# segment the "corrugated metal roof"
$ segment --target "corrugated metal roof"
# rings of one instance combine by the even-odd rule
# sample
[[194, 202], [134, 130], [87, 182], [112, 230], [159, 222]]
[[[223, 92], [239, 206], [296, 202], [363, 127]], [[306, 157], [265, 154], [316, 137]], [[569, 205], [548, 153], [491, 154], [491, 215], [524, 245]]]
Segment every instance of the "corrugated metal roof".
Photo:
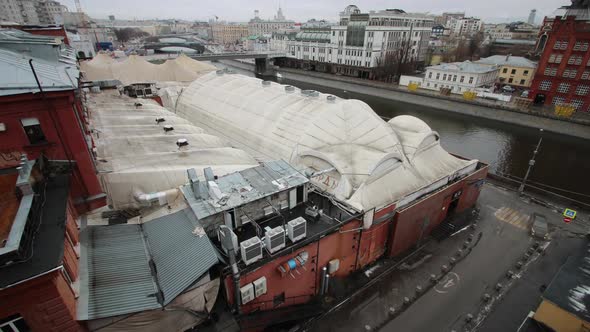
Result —
[[[0, 96], [27, 93], [38, 93], [39, 89], [32, 70], [29, 63], [30, 58], [18, 53], [0, 49]], [[40, 59], [33, 58], [32, 63], [44, 91], [53, 91], [72, 90], [77, 88], [79, 72], [75, 64], [68, 64], [60, 62], [54, 63]]]
[[[149, 265], [149, 258], [140, 225], [123, 224], [125, 225], [97, 226], [92, 226], [85, 229], [81, 234], [80, 279], [81, 283], [77, 314], [79, 320], [85, 320], [101, 318], [137, 312], [145, 310], [161, 308], [156, 296], [158, 290]], [[168, 242], [174, 242], [174, 238], [169, 238]]]
[[58, 45], [62, 44], [61, 40], [57, 37], [48, 36], [42, 35], [36, 35], [29, 33], [16, 29], [0, 29], [0, 43], [5, 42], [12, 42], [10, 43], [19, 42], [27, 43], [50, 44]]
[[282, 160], [264, 162], [258, 166], [246, 169], [217, 178], [216, 182], [221, 192], [228, 196], [227, 201], [222, 205], [213, 201], [209, 195], [206, 182], [200, 180], [200, 187], [201, 199], [196, 200], [189, 185], [181, 188], [191, 208], [199, 220], [207, 217], [242, 205], [303, 184], [309, 182], [306, 177], [286, 162]]
[[472, 73], [485, 73], [497, 70], [497, 68], [486, 65], [475, 63], [468, 61], [463, 61], [465, 62], [444, 63], [434, 66], [427, 67], [427, 69], [439, 70]]
[[535, 62], [523, 57], [518, 56], [496, 55], [484, 58], [482, 58], [475, 62], [479, 64], [498, 65], [502, 66], [503, 65], [518, 67], [532, 68], [536, 68], [537, 64]]
[[189, 210], [186, 209], [145, 223], [143, 229], [146, 235], [150, 253], [156, 266], [158, 282], [164, 297], [164, 305], [169, 303], [203, 275], [218, 261], [216, 252], [205, 232], [201, 236], [192, 233], [199, 224]]

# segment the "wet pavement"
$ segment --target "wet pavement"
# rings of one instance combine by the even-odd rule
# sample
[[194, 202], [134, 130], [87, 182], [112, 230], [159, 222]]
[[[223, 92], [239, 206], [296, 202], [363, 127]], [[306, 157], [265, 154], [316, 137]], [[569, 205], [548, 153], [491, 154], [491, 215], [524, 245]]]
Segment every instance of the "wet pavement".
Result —
[[[538, 287], [549, 282], [569, 252], [581, 244], [581, 236], [588, 227], [588, 214], [581, 214], [573, 224], [564, 224], [561, 206], [544, 206], [518, 196], [515, 192], [487, 183], [483, 188], [478, 204], [479, 212], [477, 225], [440, 242], [429, 243], [412, 263], [394, 272], [373, 288], [314, 325], [312, 331], [471, 331], [480, 328], [487, 331], [498, 330], [494, 322], [508, 314], [510, 318], [502, 330], [515, 330], [531, 308], [536, 306], [540, 293]], [[540, 246], [546, 250], [544, 254], [534, 248], [537, 241], [529, 236], [531, 220], [528, 216], [534, 212], [544, 214], [552, 225], [553, 233], [551, 242], [542, 242]], [[519, 310], [510, 311], [510, 306], [518, 304]], [[446, 273], [440, 269], [444, 264], [450, 269]], [[435, 282], [430, 281], [433, 274], [439, 279]], [[507, 277], [508, 270], [513, 272], [513, 277]], [[464, 248], [465, 241], [470, 243]], [[490, 320], [484, 320], [489, 314]]]

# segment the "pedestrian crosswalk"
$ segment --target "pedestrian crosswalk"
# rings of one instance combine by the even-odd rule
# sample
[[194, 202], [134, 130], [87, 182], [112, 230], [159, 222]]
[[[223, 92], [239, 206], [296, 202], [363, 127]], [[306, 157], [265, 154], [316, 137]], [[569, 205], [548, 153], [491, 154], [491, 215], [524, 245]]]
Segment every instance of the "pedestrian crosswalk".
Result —
[[530, 217], [528, 214], [522, 213], [514, 209], [507, 207], [502, 207], [497, 210], [494, 214], [496, 218], [513, 226], [522, 229], [528, 229], [530, 221]]

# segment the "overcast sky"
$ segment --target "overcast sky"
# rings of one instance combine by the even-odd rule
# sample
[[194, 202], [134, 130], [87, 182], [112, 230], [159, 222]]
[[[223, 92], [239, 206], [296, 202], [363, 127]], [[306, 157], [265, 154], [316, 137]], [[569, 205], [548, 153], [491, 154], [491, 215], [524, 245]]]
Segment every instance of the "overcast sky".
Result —
[[[253, 17], [253, 11], [258, 8], [261, 18], [272, 18], [278, 7], [278, 0], [159, 0], [80, 0], [84, 11], [94, 18], [105, 18], [109, 15], [114, 15], [118, 18], [125, 19], [162, 19], [173, 18], [191, 20], [206, 20], [218, 16], [219, 20], [236, 21], [246, 21]], [[445, 1], [437, 0], [399, 0], [395, 1], [373, 0], [365, 0], [356, 3], [362, 12], [390, 8], [399, 8], [409, 12], [426, 12], [438, 15], [444, 11], [465, 11], [467, 15], [478, 17], [490, 22], [500, 22], [527, 18], [531, 8], [537, 8], [537, 22], [560, 6], [570, 4], [569, 0], [449, 0]], [[280, 0], [284, 15], [288, 18], [300, 22], [313, 18], [337, 21], [338, 15], [351, 2], [336, 0]], [[61, 0], [71, 11], [75, 10], [74, 0]]]

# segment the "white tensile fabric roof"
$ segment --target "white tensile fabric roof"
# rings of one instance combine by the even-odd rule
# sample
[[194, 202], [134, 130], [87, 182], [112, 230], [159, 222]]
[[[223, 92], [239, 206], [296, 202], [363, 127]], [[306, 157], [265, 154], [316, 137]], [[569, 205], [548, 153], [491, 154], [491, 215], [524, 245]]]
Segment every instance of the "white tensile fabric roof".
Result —
[[89, 61], [81, 62], [81, 69], [84, 73], [85, 79], [90, 81], [107, 80], [118, 80], [126, 85], [134, 83], [174, 81], [181, 82], [189, 82], [194, 80], [200, 76], [216, 69], [214, 66], [190, 58], [183, 54], [174, 59], [168, 60], [162, 64], [153, 64], [136, 55], [131, 55], [125, 60], [121, 62], [117, 62], [104, 53], [99, 53], [96, 57]]
[[[88, 103], [90, 123], [93, 133], [98, 171], [110, 204], [116, 209], [134, 208], [139, 206], [133, 195], [138, 192], [145, 193], [162, 192], [177, 188], [187, 182], [187, 169], [195, 168], [199, 176], [203, 178], [203, 169], [210, 166], [216, 175], [223, 175], [259, 165], [256, 161], [244, 151], [234, 148], [224, 139], [204, 133], [202, 129], [179, 117], [149, 99], [133, 99], [111, 90], [89, 95]], [[176, 145], [177, 139], [186, 139], [190, 145], [180, 148]], [[173, 126], [173, 130], [165, 132], [163, 126]], [[164, 118], [164, 122], [156, 123], [156, 118]], [[142, 103], [139, 107], [135, 106], [136, 102]]]
[[312, 91], [306, 91], [237, 74], [218, 72], [202, 76], [183, 91], [176, 103], [176, 114], [203, 128], [205, 132], [228, 140], [260, 161], [267, 160], [284, 159], [309, 174], [316, 172], [312, 182], [339, 200], [360, 211], [383, 207], [395, 202], [402, 205], [420, 196], [425, 190], [431, 191], [447, 183], [450, 179], [473, 171], [477, 164], [477, 160], [465, 160], [452, 156], [440, 146], [438, 134], [420, 119], [409, 116], [399, 116], [387, 122], [382, 119], [364, 102], [357, 100], [346, 100]]

